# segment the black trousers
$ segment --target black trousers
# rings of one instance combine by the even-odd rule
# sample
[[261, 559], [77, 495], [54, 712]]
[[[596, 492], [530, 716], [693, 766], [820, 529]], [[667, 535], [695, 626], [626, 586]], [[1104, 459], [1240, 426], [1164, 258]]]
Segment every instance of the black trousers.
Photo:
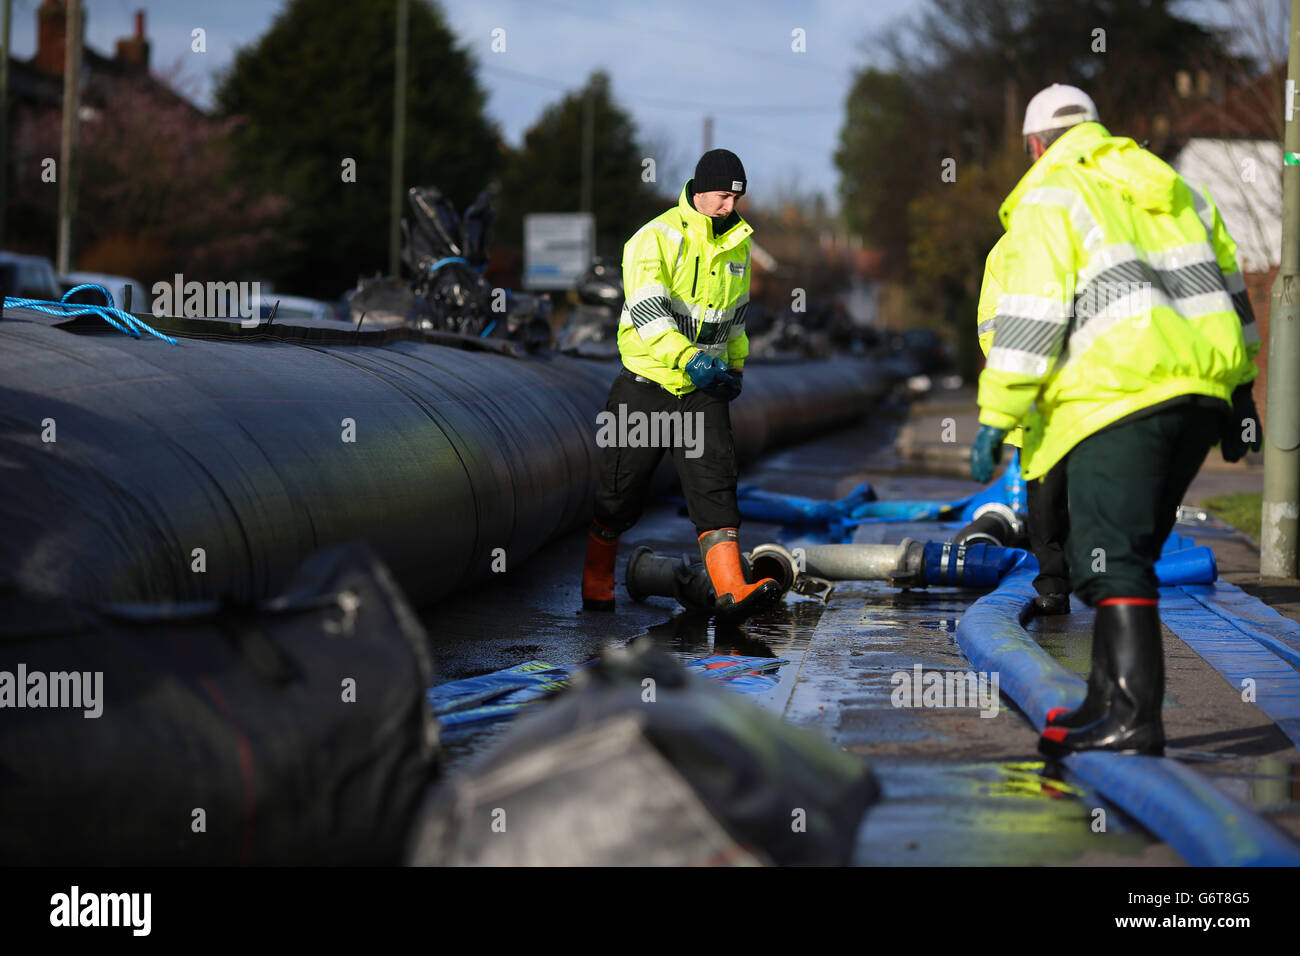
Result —
[[595, 520], [619, 535], [639, 521], [648, 497], [651, 479], [665, 452], [670, 452], [698, 535], [721, 528], [741, 525], [737, 499], [737, 466], [728, 404], [725, 400], [697, 390], [677, 398], [654, 383], [638, 382], [624, 372], [614, 380], [596, 436], [601, 448], [600, 486], [595, 498]]
[[1154, 598], [1158, 596], [1154, 565], [1176, 521], [1177, 508], [1210, 449], [1218, 441], [1227, 406], [1205, 398], [1203, 403], [1183, 403], [1127, 418], [1084, 439], [1070, 451], [1067, 461], [1071, 531], [1067, 546], [1071, 579], [1076, 593], [1090, 606], [1112, 597]]
[[1070, 590], [1070, 575], [1066, 555], [1066, 543], [1070, 528], [1067, 466], [1064, 460], [1059, 462], [1042, 478], [1027, 482], [1028, 530], [1031, 551], [1037, 559], [1040, 571], [1033, 584], [1040, 595], [1068, 594]]

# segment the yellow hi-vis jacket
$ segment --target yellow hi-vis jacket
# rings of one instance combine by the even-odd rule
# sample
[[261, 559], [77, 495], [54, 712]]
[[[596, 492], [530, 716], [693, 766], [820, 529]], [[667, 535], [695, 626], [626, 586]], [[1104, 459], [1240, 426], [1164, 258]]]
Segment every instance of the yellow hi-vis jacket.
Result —
[[683, 368], [698, 349], [725, 361], [730, 368], [742, 369], [749, 347], [744, 325], [750, 290], [750, 239], [753, 229], [733, 211], [731, 226], [719, 236], [713, 236], [713, 220], [694, 209], [690, 201], [691, 181], [686, 182], [676, 205], [641, 228], [625, 245], [623, 260], [625, 303], [620, 320], [618, 343], [624, 367], [657, 383], [677, 396], [695, 389]]
[[[977, 333], [979, 345], [986, 359], [992, 346], [996, 325], [996, 309], [1002, 293], [1001, 277], [1004, 267], [1002, 256], [1006, 238], [1004, 234], [988, 254], [977, 307]], [[1023, 431], [1018, 426], [1006, 436], [1005, 443], [1018, 447], [1023, 444]]]
[[[1236, 248], [1209, 196], [1191, 187], [1166, 164], [1127, 138], [1112, 137], [1101, 124], [1088, 122], [1065, 132], [1036, 162], [1004, 201], [999, 214], [1007, 230], [1003, 251], [1003, 289], [996, 308], [994, 338], [979, 385], [980, 423], [1009, 430], [1024, 421], [1023, 473], [1026, 480], [1041, 477], [1081, 440], [1125, 416], [1181, 395], [1198, 394], [1228, 400], [1235, 386], [1254, 380], [1259, 339], [1236, 259]], [[1035, 402], [1042, 427], [1025, 417]]]

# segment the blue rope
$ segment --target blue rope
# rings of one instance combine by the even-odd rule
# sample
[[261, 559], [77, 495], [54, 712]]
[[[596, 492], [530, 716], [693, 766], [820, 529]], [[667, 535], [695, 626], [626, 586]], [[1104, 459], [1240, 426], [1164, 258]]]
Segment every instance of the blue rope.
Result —
[[476, 272], [481, 274], [485, 270], [487, 263], [476, 266], [472, 265], [467, 259], [459, 256], [451, 256], [440, 259], [428, 266], [428, 274], [431, 275], [446, 265], [454, 263], [462, 264], [468, 266]]
[[430, 275], [448, 264], [456, 263], [469, 265], [468, 261], [464, 258], [459, 256], [449, 256], [436, 261], [427, 268]]
[[[177, 345], [177, 340], [156, 330], [139, 318], [116, 308], [112, 294], [101, 285], [88, 283], [75, 286], [64, 293], [58, 303], [47, 300], [5, 297], [3, 307], [26, 307], [49, 315], [60, 316], [97, 315], [124, 334], [138, 338], [142, 330], [170, 344]], [[72, 305], [67, 302], [68, 297], [83, 289], [96, 289], [102, 292], [107, 300], [108, 305]]]

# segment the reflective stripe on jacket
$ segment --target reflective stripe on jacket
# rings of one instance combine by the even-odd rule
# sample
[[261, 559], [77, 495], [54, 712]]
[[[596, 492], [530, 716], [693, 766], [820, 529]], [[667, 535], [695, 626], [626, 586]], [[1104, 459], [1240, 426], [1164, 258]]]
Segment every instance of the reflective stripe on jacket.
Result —
[[[978, 343], [986, 359], [993, 342], [996, 325], [996, 314], [998, 303], [1002, 294], [1002, 283], [1001, 278], [1004, 266], [1002, 259], [1006, 235], [1000, 238], [986, 258], [985, 268], [976, 312]], [[1019, 447], [1023, 444], [1023, 430], [1019, 426], [1009, 432], [1004, 440], [1008, 444]]]
[[641, 228], [625, 245], [623, 261], [625, 300], [617, 338], [623, 363], [630, 371], [655, 381], [678, 396], [694, 389], [683, 367], [698, 348], [725, 361], [732, 368], [742, 369], [749, 349], [745, 328], [745, 314], [749, 300], [751, 227], [735, 213], [733, 224], [721, 236], [713, 237], [713, 220], [696, 211], [690, 204], [690, 180], [679, 195], [678, 204]]
[[[1208, 195], [1189, 186], [1171, 167], [1127, 138], [1112, 137], [1099, 123], [1079, 124], [1059, 138], [1028, 171], [999, 209], [1004, 226], [1002, 291], [996, 308], [994, 338], [979, 385], [980, 422], [1005, 429], [1026, 422], [1022, 462], [1025, 479], [1041, 477], [1079, 441], [1125, 416], [1180, 395], [1199, 394], [1227, 400], [1235, 386], [1253, 380], [1259, 339], [1236, 260], [1236, 249]], [[1025, 418], [1036, 402], [1041, 430]]]

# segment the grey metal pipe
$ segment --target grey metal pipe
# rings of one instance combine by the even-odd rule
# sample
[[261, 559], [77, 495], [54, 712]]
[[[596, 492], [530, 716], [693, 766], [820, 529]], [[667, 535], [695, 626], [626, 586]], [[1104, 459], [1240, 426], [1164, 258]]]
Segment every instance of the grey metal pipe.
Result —
[[838, 544], [811, 546], [804, 549], [804, 560], [807, 573], [830, 580], [886, 580], [902, 585], [908, 584], [923, 571], [922, 545], [910, 539], [906, 539], [898, 545], [852, 544]]

